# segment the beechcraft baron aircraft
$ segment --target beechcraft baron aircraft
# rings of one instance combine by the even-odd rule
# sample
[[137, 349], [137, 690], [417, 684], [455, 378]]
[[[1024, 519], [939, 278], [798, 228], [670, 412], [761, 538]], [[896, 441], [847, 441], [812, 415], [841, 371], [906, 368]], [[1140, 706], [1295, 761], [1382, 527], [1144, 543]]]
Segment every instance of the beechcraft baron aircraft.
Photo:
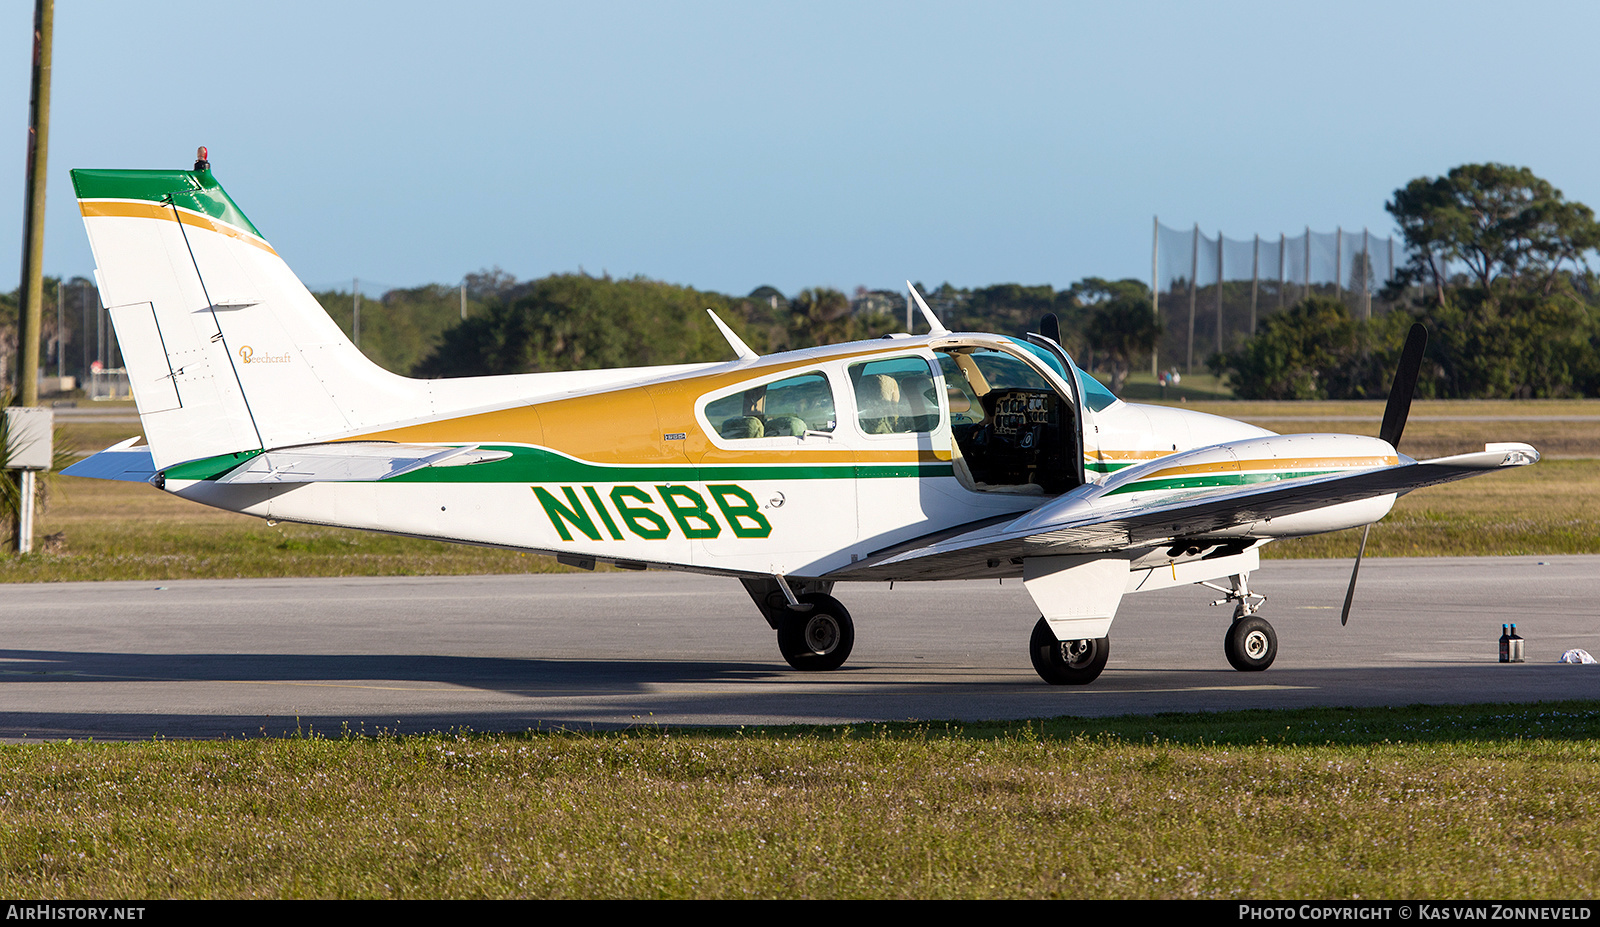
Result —
[[269, 518], [551, 553], [569, 564], [688, 570], [739, 578], [795, 669], [834, 670], [850, 655], [855, 632], [847, 608], [830, 594], [838, 582], [1021, 577], [1042, 614], [1029, 645], [1036, 671], [1051, 684], [1088, 684], [1106, 665], [1110, 629], [1124, 595], [1202, 582], [1236, 605], [1224, 652], [1237, 670], [1264, 670], [1276, 656], [1276, 637], [1247, 581], [1270, 540], [1368, 525], [1386, 515], [1398, 493], [1538, 460], [1527, 444], [1491, 444], [1482, 452], [1419, 462], [1397, 452], [1426, 337], [1419, 325], [1407, 345], [1380, 437], [1325, 434], [1280, 435], [1220, 417], [1120, 401], [1073, 364], [1052, 324], [1025, 339], [946, 330], [912, 287], [911, 292], [932, 332], [759, 356], [713, 316], [738, 358], [722, 363], [431, 380], [408, 379], [377, 368], [351, 344], [213, 177], [203, 151], [193, 171], [76, 170], [71, 173], [148, 445], [118, 444], [68, 469], [68, 474], [141, 481], [203, 504]]

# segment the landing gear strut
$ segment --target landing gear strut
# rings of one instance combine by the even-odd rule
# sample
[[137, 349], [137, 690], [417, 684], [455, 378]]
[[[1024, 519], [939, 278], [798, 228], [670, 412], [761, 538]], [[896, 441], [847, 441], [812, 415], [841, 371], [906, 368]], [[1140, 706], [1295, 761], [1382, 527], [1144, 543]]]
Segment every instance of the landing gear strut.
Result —
[[1046, 620], [1042, 616], [1033, 629], [1030, 641], [1030, 654], [1036, 672], [1047, 682], [1053, 685], [1085, 685], [1096, 679], [1104, 669], [1109, 655], [1109, 639], [1105, 638], [1062, 641], [1058, 639]]
[[1233, 622], [1225, 636], [1224, 649], [1229, 663], [1238, 671], [1253, 672], [1265, 670], [1274, 662], [1277, 649], [1277, 639], [1275, 631], [1267, 621], [1255, 614], [1266, 597], [1249, 591], [1248, 586], [1248, 572], [1231, 576], [1231, 588], [1226, 589], [1207, 582], [1201, 584], [1225, 593], [1224, 598], [1212, 603], [1217, 606], [1231, 601], [1236, 603]]

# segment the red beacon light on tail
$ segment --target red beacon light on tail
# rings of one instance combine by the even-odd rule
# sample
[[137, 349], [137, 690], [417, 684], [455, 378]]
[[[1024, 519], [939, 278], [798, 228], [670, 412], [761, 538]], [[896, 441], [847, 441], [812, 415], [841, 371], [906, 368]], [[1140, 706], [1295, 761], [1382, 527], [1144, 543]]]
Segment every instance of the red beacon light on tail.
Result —
[[210, 166], [208, 159], [208, 149], [204, 145], [197, 148], [197, 154], [193, 169], [196, 171], [209, 170]]

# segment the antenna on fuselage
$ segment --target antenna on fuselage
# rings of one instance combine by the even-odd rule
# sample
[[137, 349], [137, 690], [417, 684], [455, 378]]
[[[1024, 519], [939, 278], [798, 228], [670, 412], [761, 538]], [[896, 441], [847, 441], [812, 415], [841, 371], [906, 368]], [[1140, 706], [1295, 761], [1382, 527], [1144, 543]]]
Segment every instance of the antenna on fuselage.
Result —
[[910, 294], [924, 318], [930, 326], [930, 335], [941, 335], [951, 333], [943, 325], [911, 282], [907, 279], [906, 283]]
[[709, 306], [706, 311], [729, 344], [734, 349], [740, 360], [746, 361], [759, 359], [759, 355], [755, 352], [726, 325]]

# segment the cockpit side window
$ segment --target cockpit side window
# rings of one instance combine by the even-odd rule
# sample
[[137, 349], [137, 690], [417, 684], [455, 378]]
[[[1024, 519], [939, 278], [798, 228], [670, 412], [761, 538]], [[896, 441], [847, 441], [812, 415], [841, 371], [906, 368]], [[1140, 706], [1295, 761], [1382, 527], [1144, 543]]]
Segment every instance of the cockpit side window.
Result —
[[938, 428], [940, 415], [938, 398], [930, 364], [923, 357], [909, 356], [853, 364], [849, 368], [849, 377], [855, 393], [859, 425], [866, 434], [895, 434], [932, 432]]
[[826, 376], [818, 371], [753, 387], [712, 401], [705, 406], [705, 418], [722, 438], [735, 440], [781, 436], [802, 437], [807, 431], [831, 433], [837, 425], [834, 397]]

